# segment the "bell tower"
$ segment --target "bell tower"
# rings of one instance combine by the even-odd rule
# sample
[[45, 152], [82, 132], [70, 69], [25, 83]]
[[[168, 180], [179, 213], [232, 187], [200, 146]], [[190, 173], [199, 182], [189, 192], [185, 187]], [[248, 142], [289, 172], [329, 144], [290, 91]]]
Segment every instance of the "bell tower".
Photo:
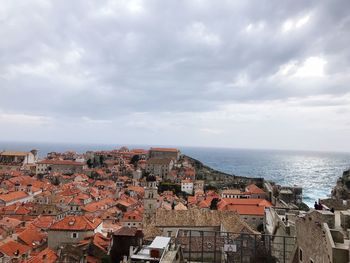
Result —
[[145, 216], [149, 218], [150, 216], [154, 215], [158, 206], [157, 199], [158, 201], [158, 191], [157, 184], [155, 176], [151, 175], [146, 178], [146, 185], [144, 195], [144, 212]]

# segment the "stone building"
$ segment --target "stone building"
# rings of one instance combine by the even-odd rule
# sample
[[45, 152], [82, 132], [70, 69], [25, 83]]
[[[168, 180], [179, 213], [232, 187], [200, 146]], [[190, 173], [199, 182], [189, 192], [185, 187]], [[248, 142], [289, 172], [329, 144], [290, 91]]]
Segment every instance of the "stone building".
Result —
[[142, 231], [137, 229], [138, 228], [130, 227], [123, 227], [118, 230], [112, 234], [112, 241], [110, 251], [110, 256], [111, 262], [120, 262], [125, 257], [129, 256], [130, 252], [130, 248], [131, 246], [135, 247], [139, 247], [142, 246], [143, 240], [143, 235]]
[[0, 170], [4, 169], [5, 170], [18, 170], [25, 166], [32, 165], [36, 162], [37, 158], [37, 150], [33, 150], [29, 152], [8, 151], [4, 151], [0, 152]]
[[60, 245], [65, 244], [72, 244], [77, 243], [87, 237], [95, 234], [93, 233], [101, 232], [102, 228], [102, 221], [96, 218], [92, 219], [88, 219], [87, 217], [83, 216], [67, 216], [62, 220], [55, 223], [49, 228], [48, 233], [48, 247], [53, 249], [57, 249]]
[[149, 157], [152, 158], [172, 158], [176, 160], [178, 160], [180, 156], [180, 152], [178, 149], [172, 148], [151, 148], [149, 151]]
[[158, 207], [158, 189], [156, 179], [154, 176], [148, 176], [146, 179], [147, 184], [146, 185], [144, 195], [144, 210], [145, 218], [148, 218], [155, 214], [156, 210]]
[[182, 192], [186, 192], [188, 194], [193, 195], [194, 184], [192, 180], [186, 179], [181, 181], [181, 190]]
[[68, 173], [81, 173], [85, 168], [85, 163], [72, 161], [70, 160], [43, 160], [39, 162], [37, 162], [36, 170], [36, 174], [46, 174], [50, 172], [55, 172], [67, 174]]
[[242, 221], [237, 213], [229, 211], [208, 210], [193, 208], [194, 209], [182, 210], [173, 210], [157, 209], [156, 215], [148, 226], [144, 226], [144, 232], [147, 236], [151, 234], [155, 236], [160, 235], [164, 236], [175, 237], [179, 229], [185, 230], [202, 231], [218, 231], [240, 233], [248, 233], [252, 234], [257, 233], [249, 225]]
[[295, 229], [295, 224], [296, 218], [304, 212], [297, 210], [281, 209], [279, 208], [270, 207], [265, 210], [265, 227], [264, 232], [269, 235], [274, 236], [271, 240], [271, 248], [272, 256], [279, 258], [285, 258], [286, 262], [290, 262], [294, 255], [293, 252], [296, 246]]
[[341, 228], [340, 225], [336, 225], [335, 214], [329, 211], [321, 210], [314, 210], [296, 219], [296, 234], [297, 246], [295, 258], [297, 258], [297, 262], [308, 262], [312, 263], [321, 262], [332, 262], [336, 263], [341, 262], [349, 262], [349, 258], [350, 242], [348, 238], [347, 230]]
[[173, 167], [174, 163], [174, 160], [170, 158], [152, 158], [148, 160], [146, 164], [146, 172], [153, 174], [154, 176], [158, 176], [162, 178], [163, 179], [168, 179], [169, 172], [170, 172]]

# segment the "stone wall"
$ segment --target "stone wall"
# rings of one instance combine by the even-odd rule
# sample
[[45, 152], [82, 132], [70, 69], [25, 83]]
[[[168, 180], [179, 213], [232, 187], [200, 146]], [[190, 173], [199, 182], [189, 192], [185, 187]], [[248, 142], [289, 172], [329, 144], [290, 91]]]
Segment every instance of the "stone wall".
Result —
[[[52, 249], [56, 249], [63, 244], [66, 244], [77, 243], [82, 240], [86, 237], [94, 235], [94, 231], [55, 231], [51, 230], [49, 231], [48, 232], [48, 247]], [[77, 237], [73, 239], [72, 235], [73, 233], [77, 233]]]
[[[329, 246], [327, 241], [327, 237], [324, 230], [323, 225], [324, 222], [328, 222], [332, 223], [331, 214], [325, 213], [324, 214], [319, 211], [314, 211], [309, 213], [302, 217], [298, 217], [296, 221], [296, 227], [297, 247], [298, 259], [302, 262], [311, 262], [310, 259], [314, 262], [331, 262], [332, 256], [330, 253]], [[299, 259], [302, 253], [302, 261]], [[334, 225], [334, 214], [333, 216], [333, 227]]]

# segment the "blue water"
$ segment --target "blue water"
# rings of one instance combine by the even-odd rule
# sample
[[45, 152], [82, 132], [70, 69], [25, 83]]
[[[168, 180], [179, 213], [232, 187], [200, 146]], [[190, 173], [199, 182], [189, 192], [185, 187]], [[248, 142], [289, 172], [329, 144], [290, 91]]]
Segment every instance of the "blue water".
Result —
[[[303, 151], [260, 150], [230, 149], [190, 147], [179, 147], [182, 153], [189, 155], [201, 161], [212, 168], [231, 174], [253, 177], [264, 177], [265, 179], [274, 181], [279, 184], [292, 186], [295, 185], [303, 187], [304, 202], [311, 206], [317, 198], [325, 198], [329, 195], [336, 182], [337, 178], [341, 176], [343, 171], [350, 167], [350, 153], [307, 152]], [[90, 150], [109, 150], [118, 148], [122, 145], [97, 145], [67, 144], [29, 143], [0, 143], [0, 150], [4, 149], [23, 150], [39, 149], [39, 154], [43, 157], [47, 152], [54, 151], [62, 152], [69, 150], [74, 150], [81, 153]], [[133, 145], [129, 148], [137, 147], [150, 148], [146, 145]]]

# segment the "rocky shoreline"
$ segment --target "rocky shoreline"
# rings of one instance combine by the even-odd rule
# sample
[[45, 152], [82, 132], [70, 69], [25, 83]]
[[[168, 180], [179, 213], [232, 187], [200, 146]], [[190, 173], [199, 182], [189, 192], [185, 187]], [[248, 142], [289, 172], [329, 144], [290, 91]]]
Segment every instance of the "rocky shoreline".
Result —
[[233, 174], [230, 174], [216, 170], [204, 164], [200, 161], [190, 156], [184, 155], [183, 159], [185, 159], [192, 164], [196, 171], [196, 178], [199, 180], [204, 180], [208, 186], [209, 185], [214, 186], [218, 188], [225, 187], [235, 187], [239, 188], [249, 184], [253, 183], [262, 188], [264, 183], [264, 178], [256, 178], [240, 176], [237, 176]]
[[342, 177], [338, 178], [337, 182], [334, 188], [332, 189], [331, 194], [331, 198], [323, 199], [322, 198], [321, 203], [329, 208], [333, 208], [336, 210], [345, 210], [350, 209], [350, 169], [343, 171]]

